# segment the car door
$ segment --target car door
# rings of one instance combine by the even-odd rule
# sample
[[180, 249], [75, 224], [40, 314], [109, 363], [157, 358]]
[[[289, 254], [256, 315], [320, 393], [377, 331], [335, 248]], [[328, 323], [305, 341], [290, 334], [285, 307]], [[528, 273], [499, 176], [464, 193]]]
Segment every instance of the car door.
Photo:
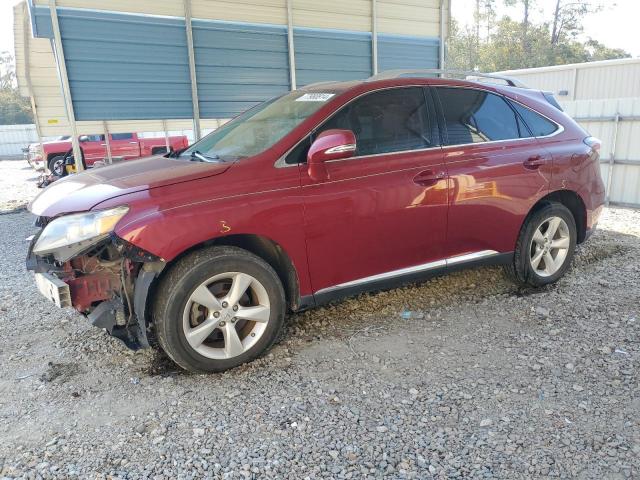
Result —
[[443, 150], [450, 180], [447, 243], [447, 256], [472, 260], [514, 250], [517, 237], [525, 217], [536, 201], [548, 192], [552, 169], [551, 158], [537, 142], [508, 101], [500, 95], [480, 89], [452, 87], [433, 87], [442, 112], [441, 118], [444, 122], [445, 140]]
[[110, 145], [112, 157], [124, 158], [125, 159], [136, 158], [140, 156], [139, 143], [135, 134], [131, 133], [114, 133], [110, 135], [111, 141]]
[[[310, 275], [314, 291], [324, 293], [347, 288], [364, 290], [373, 282], [399, 277], [442, 265], [446, 232], [447, 190], [446, 171], [442, 156], [432, 100], [423, 87], [404, 87], [381, 90], [358, 97], [342, 108], [314, 133], [336, 128], [352, 130], [356, 138], [357, 151], [354, 157], [326, 163], [328, 179], [316, 182], [310, 178], [305, 164], [301, 164], [301, 182], [305, 208], [305, 227]], [[299, 148], [306, 159], [304, 141]], [[307, 149], [312, 139], [307, 139]]]
[[94, 134], [92, 135], [81, 135], [79, 138], [79, 142], [83, 153], [86, 166], [92, 166], [97, 161], [103, 160], [106, 156], [106, 149], [104, 141], [104, 135]]

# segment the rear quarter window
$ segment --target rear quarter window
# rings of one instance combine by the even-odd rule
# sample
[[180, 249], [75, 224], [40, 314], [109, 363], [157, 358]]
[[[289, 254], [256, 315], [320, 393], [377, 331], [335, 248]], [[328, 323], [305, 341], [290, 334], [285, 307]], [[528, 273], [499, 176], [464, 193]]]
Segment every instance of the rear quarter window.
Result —
[[548, 136], [555, 132], [558, 128], [558, 125], [539, 114], [515, 102], [510, 102], [519, 115], [523, 120], [533, 136], [538, 137]]

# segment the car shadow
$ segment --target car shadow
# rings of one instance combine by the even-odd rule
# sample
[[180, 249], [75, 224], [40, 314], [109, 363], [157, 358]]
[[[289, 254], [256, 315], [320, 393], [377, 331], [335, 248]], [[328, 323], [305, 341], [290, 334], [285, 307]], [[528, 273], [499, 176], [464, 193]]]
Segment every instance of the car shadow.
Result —
[[492, 298], [510, 296], [521, 298], [545, 295], [567, 287], [565, 282], [570, 282], [578, 275], [590, 282], [597, 283], [597, 278], [589, 273], [591, 265], [604, 262], [618, 256], [627, 256], [635, 262], [640, 252], [640, 240], [637, 236], [616, 231], [598, 230], [589, 241], [577, 247], [572, 267], [558, 283], [538, 288], [518, 286], [505, 276], [501, 267], [491, 266], [471, 268], [394, 289], [363, 294], [289, 316], [285, 333], [281, 341], [290, 348], [301, 349], [322, 339], [348, 341], [355, 333], [381, 330], [392, 332], [401, 330], [410, 322], [434, 322], [442, 313], [460, 304], [474, 305], [484, 302], [491, 302]]

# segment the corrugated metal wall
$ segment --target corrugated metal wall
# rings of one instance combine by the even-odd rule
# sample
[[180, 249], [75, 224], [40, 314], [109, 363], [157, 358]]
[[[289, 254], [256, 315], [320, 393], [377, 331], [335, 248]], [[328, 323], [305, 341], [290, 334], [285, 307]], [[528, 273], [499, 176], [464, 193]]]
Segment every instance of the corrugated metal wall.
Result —
[[[500, 72], [519, 79], [530, 87], [553, 92], [566, 112], [575, 119], [591, 134], [601, 139], [603, 143], [601, 154], [602, 161], [601, 172], [606, 185], [610, 202], [617, 204], [640, 206], [640, 59], [624, 59], [587, 63]], [[566, 91], [568, 95], [557, 95], [562, 91]]]
[[379, 67], [380, 71], [403, 68], [437, 68], [439, 61], [438, 57], [439, 53], [439, 40], [432, 38], [385, 34], [378, 35], [378, 47]]
[[0, 156], [17, 156], [22, 155], [22, 148], [31, 143], [37, 142], [38, 138], [35, 125], [33, 124], [25, 124], [23, 125], [0, 125]]
[[[287, 19], [286, 0], [191, 0], [193, 18], [226, 21], [281, 25], [286, 25]], [[141, 0], [137, 3], [142, 4], [145, 9], [145, 13], [155, 13], [156, 4], [155, 0]], [[181, 11], [175, 15], [180, 16], [184, 15], [181, 1], [170, 1], [179, 7]], [[102, 0], [102, 3], [110, 3], [110, 0]], [[126, 8], [120, 8], [119, 11], [127, 11]]]
[[[193, 115], [183, 2], [170, 0], [57, 0], [57, 9], [75, 115], [80, 131], [107, 119], [109, 129], [132, 130], [135, 121], [162, 119], [177, 123]], [[440, 0], [324, 0], [290, 0], [297, 87], [320, 81], [362, 79], [373, 74], [372, 44], [373, 6], [377, 4], [378, 46], [378, 69], [432, 67], [438, 66]], [[286, 0], [191, 0], [192, 23], [199, 109], [201, 118], [224, 119], [235, 115], [257, 103], [291, 89], [290, 63], [287, 25], [289, 19]], [[33, 23], [37, 41], [53, 38], [49, 0], [27, 0], [32, 2]], [[48, 131], [47, 123], [39, 122], [41, 129]]]
[[[506, 71], [500, 73], [518, 78], [526, 84], [552, 92], [559, 96], [559, 100], [578, 100], [591, 99], [640, 97], [640, 59], [621, 59], [586, 63]], [[560, 92], [568, 92], [561, 96]]]
[[171, 118], [193, 118], [184, 20], [168, 18], [76, 10], [60, 9], [59, 20], [76, 120]]
[[378, 8], [378, 27], [380, 33], [400, 34], [409, 36], [430, 37], [441, 37], [439, 21], [440, 17], [440, 0], [377, 0]]
[[367, 32], [371, 31], [371, 22], [372, 2], [369, 0], [324, 0], [320, 1], [316, 0], [294, 0], [292, 3], [293, 17], [293, 25], [301, 27]]
[[362, 79], [370, 76], [372, 71], [371, 34], [363, 32], [347, 32], [295, 27], [294, 32], [294, 38], [297, 84], [300, 87], [311, 83], [325, 81]]
[[[48, 38], [32, 38], [30, 30], [30, 21], [26, 3], [22, 3], [14, 6], [14, 34], [16, 61], [16, 71], [19, 89], [21, 94], [26, 97], [33, 96], [37, 105], [37, 119], [44, 135], [60, 135], [68, 133], [70, 128], [66, 114], [65, 105], [51, 44]], [[27, 78], [27, 74], [30, 79], [30, 88]]]
[[193, 32], [200, 115], [204, 118], [229, 118], [264, 100], [288, 91], [290, 87], [288, 64], [287, 31], [285, 26], [276, 26], [222, 22], [203, 20], [193, 20]]
[[620, 99], [583, 100], [572, 102], [563, 102], [562, 105], [566, 112], [574, 118], [591, 134], [599, 138], [604, 142], [601, 152], [601, 173], [608, 187], [610, 202], [622, 204], [640, 206], [640, 98], [622, 98]]
[[615, 98], [636, 97], [640, 96], [640, 58], [627, 62], [610, 65], [593, 66], [589, 68], [578, 69], [577, 74], [575, 98], [577, 100], [595, 98]]

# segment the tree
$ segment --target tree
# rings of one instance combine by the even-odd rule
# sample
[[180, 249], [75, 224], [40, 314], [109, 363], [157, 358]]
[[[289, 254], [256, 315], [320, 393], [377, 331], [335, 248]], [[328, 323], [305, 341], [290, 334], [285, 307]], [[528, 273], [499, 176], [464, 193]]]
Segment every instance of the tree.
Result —
[[20, 95], [17, 86], [14, 62], [14, 58], [10, 53], [5, 51], [0, 53], [0, 124], [26, 124], [33, 123], [33, 119], [30, 104], [28, 100]]
[[589, 39], [585, 44], [585, 48], [589, 55], [589, 61], [607, 60], [621, 58], [628, 58], [632, 56], [622, 49], [616, 48], [610, 48], [606, 46], [594, 39], [589, 38]]
[[481, 33], [481, 29], [486, 28], [485, 39], [488, 39], [489, 36], [494, 23], [496, 0], [475, 0], [474, 21], [474, 25], [476, 44], [479, 45], [482, 39]]
[[527, 32], [527, 42], [522, 41], [523, 31], [521, 22], [514, 21], [508, 17], [504, 17], [496, 24], [496, 30], [492, 34], [489, 42], [483, 47], [480, 57], [480, 69], [484, 71], [495, 71], [543, 66], [548, 65], [549, 60], [547, 54], [549, 50], [548, 31], [545, 25], [529, 25]]
[[455, 20], [451, 20], [449, 40], [447, 60], [450, 65], [455, 68], [467, 71], [472, 70], [478, 67], [479, 55], [475, 32], [469, 27], [462, 29]]
[[521, 40], [525, 53], [529, 55], [531, 54], [532, 48], [529, 37], [530, 20], [530, 16], [531, 10], [534, 6], [536, 0], [505, 0], [505, 5], [512, 6], [519, 4], [523, 5], [522, 6], [523, 12], [523, 19], [521, 25]]
[[582, 20], [587, 14], [594, 13], [602, 10], [602, 5], [583, 1], [561, 0], [556, 0], [553, 17], [551, 33], [551, 44], [556, 47], [564, 35], [574, 37], [583, 31], [582, 24]]
[[537, 23], [531, 20], [530, 13], [535, 6], [535, 0], [503, 0], [508, 5], [521, 5], [523, 16], [521, 22], [506, 16], [493, 22], [484, 41], [480, 43], [476, 42], [478, 29], [474, 19], [473, 27], [461, 27], [453, 20], [452, 25], [448, 53], [448, 65], [454, 68], [468, 70], [495, 71], [585, 62], [599, 60], [630, 57], [632, 55], [621, 49], [611, 49], [593, 39], [580, 41], [583, 17], [597, 11], [601, 7], [583, 2], [568, 2], [568, 0], [557, 0], [553, 18], [548, 22]]

